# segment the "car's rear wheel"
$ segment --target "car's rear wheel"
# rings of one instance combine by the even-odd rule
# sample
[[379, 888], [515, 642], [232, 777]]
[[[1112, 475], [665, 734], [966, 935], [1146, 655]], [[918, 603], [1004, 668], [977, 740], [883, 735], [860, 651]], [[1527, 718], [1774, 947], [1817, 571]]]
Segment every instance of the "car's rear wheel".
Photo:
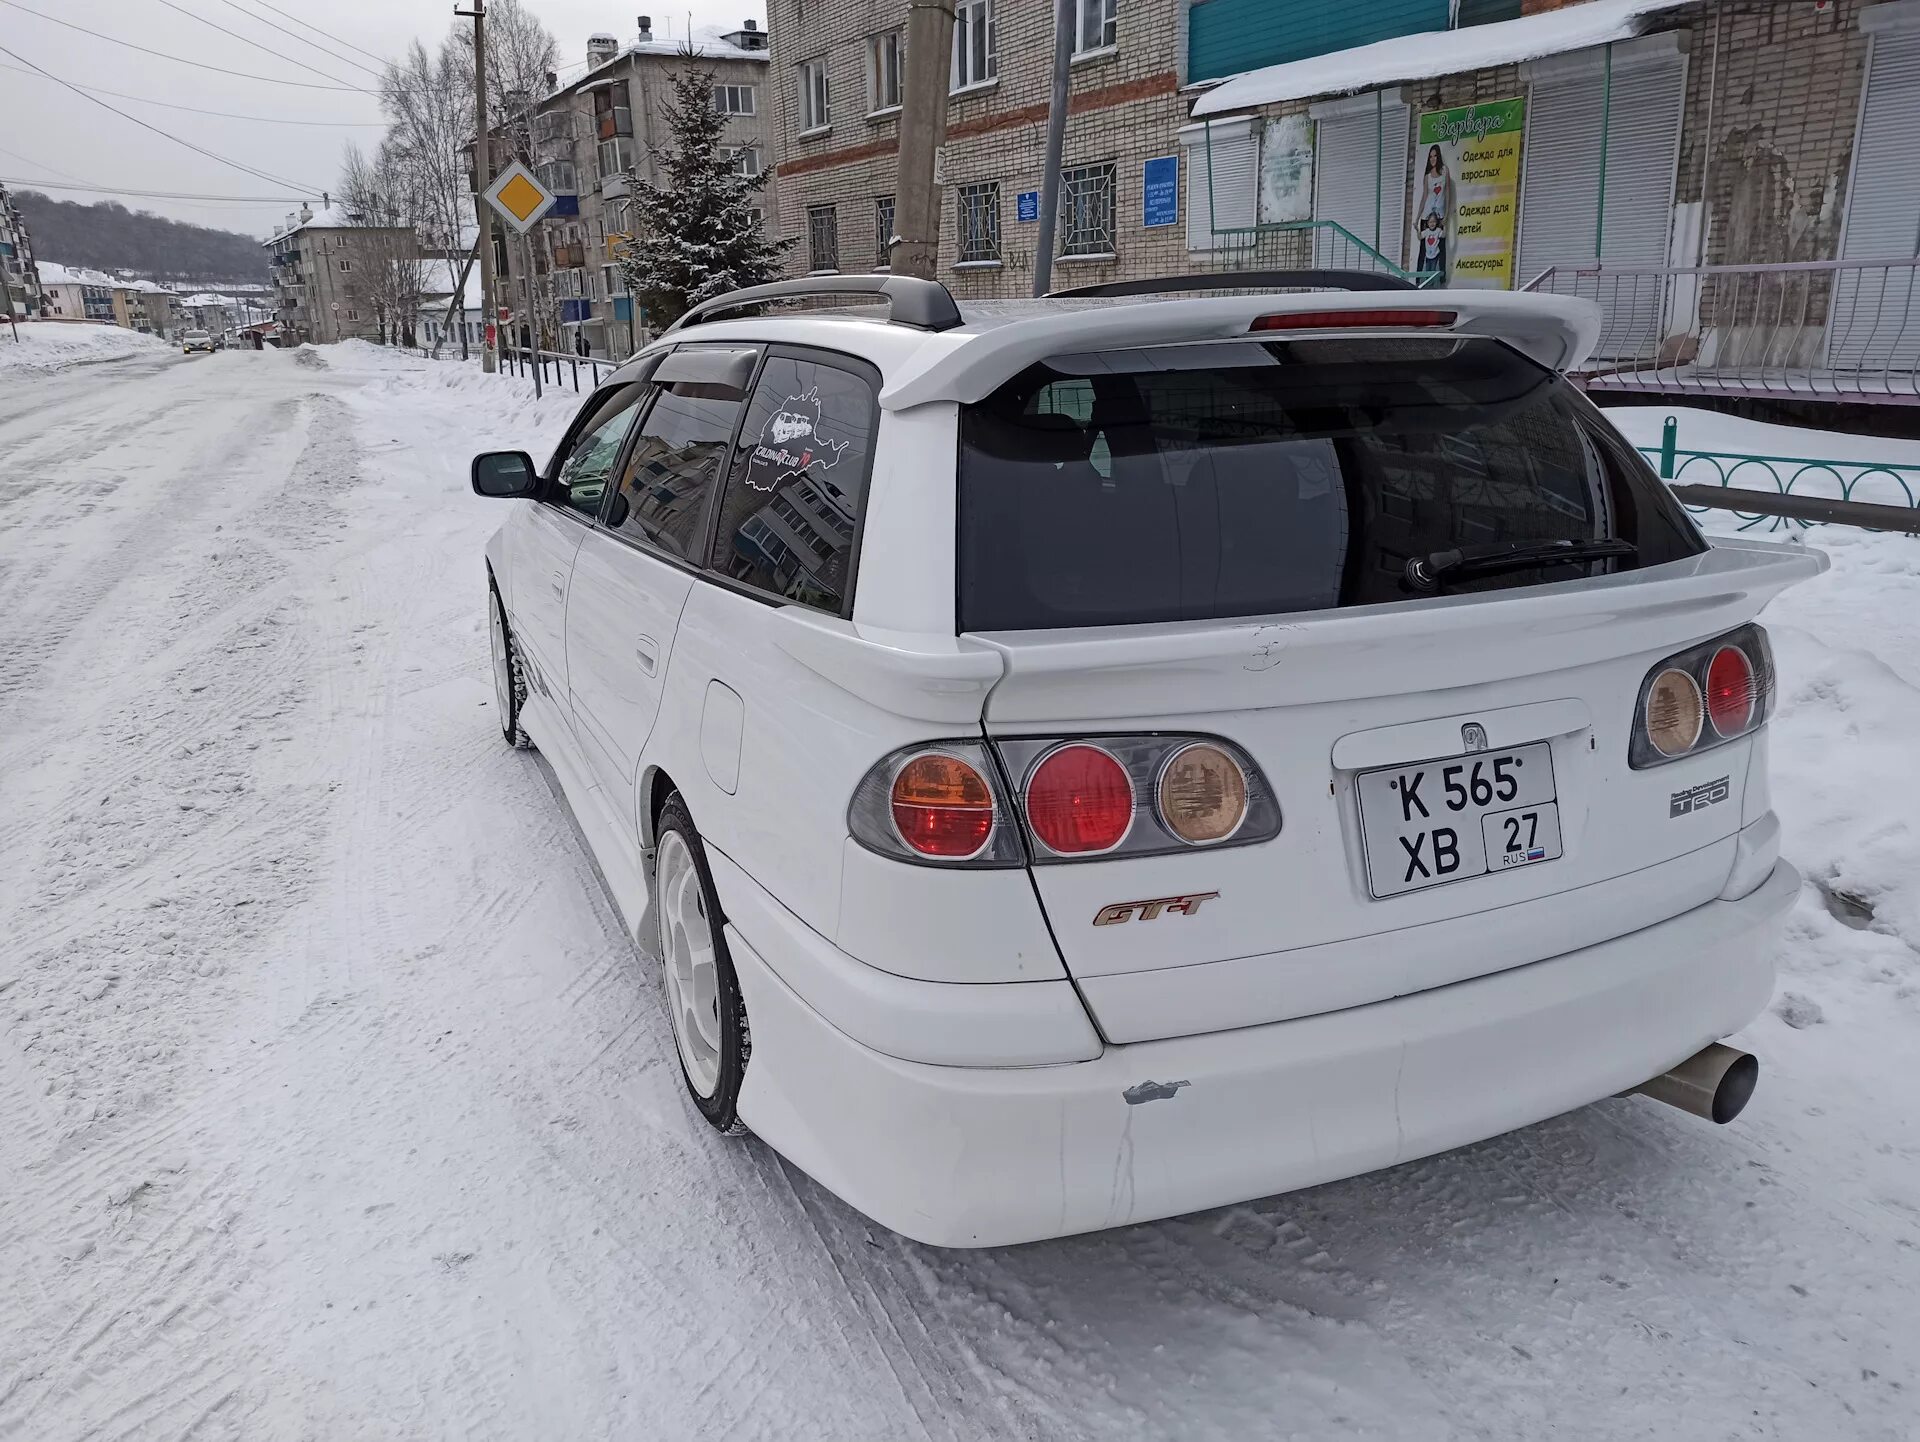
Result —
[[526, 696], [525, 676], [496, 586], [489, 582], [490, 644], [496, 706], [504, 738], [517, 749], [531, 749], [534, 743], [522, 724], [521, 714]]
[[665, 995], [683, 1075], [694, 1103], [710, 1125], [731, 1136], [746, 1130], [737, 1115], [737, 1101], [750, 1047], [747, 1019], [724, 934], [723, 921], [701, 840], [677, 793], [668, 800], [661, 816], [654, 879], [653, 909], [657, 919]]

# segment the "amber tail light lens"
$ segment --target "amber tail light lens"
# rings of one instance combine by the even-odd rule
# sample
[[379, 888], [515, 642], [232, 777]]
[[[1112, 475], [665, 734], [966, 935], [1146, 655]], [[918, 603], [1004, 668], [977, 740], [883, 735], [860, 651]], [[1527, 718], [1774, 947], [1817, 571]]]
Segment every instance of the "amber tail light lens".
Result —
[[995, 801], [989, 782], [975, 767], [959, 757], [941, 753], [926, 753], [913, 758], [897, 773], [891, 788], [891, 813], [896, 830], [910, 849], [930, 857], [957, 859], [975, 856], [989, 839], [995, 822]]

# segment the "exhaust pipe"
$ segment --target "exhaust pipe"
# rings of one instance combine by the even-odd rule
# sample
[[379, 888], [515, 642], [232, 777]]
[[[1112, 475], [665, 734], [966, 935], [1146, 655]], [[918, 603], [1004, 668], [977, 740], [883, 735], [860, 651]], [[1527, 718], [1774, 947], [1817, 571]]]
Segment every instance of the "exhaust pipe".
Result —
[[1752, 1054], [1714, 1042], [1669, 1071], [1642, 1084], [1633, 1091], [1721, 1125], [1732, 1121], [1741, 1113], [1754, 1092], [1758, 1077], [1758, 1061]]

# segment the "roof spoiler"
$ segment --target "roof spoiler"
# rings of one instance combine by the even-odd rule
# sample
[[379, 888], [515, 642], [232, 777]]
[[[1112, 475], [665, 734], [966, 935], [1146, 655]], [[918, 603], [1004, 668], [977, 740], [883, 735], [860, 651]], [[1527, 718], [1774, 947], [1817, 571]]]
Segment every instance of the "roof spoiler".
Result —
[[1185, 274], [1136, 280], [1097, 283], [1048, 292], [1050, 298], [1107, 298], [1220, 290], [1273, 290], [1328, 289], [1352, 291], [1398, 291], [1419, 289], [1413, 282], [1389, 273], [1349, 269], [1296, 269]]
[[[880, 404], [891, 411], [938, 401], [978, 402], [1010, 377], [1051, 356], [1104, 350], [1239, 340], [1268, 341], [1274, 337], [1252, 329], [1260, 317], [1295, 311], [1313, 311], [1318, 335], [1342, 333], [1334, 317], [1345, 311], [1356, 312], [1353, 330], [1369, 329], [1366, 312], [1384, 310], [1378, 295], [1319, 291], [1202, 296], [1173, 302], [1054, 309], [983, 330], [957, 346], [923, 347], [880, 393]], [[1452, 318], [1445, 325], [1413, 330], [1389, 323], [1383, 329], [1404, 334], [1498, 339], [1544, 367], [1561, 372], [1575, 368], [1591, 351], [1601, 332], [1601, 312], [1594, 303], [1574, 297], [1500, 292], [1495, 290], [1420, 290], [1420, 305], [1430, 302]]]
[[666, 334], [708, 321], [718, 315], [774, 301], [825, 295], [873, 297], [887, 302], [889, 322], [935, 332], [952, 329], [962, 324], [962, 317], [949, 290], [936, 281], [901, 275], [824, 276], [778, 281], [730, 292], [695, 305], [667, 328]]

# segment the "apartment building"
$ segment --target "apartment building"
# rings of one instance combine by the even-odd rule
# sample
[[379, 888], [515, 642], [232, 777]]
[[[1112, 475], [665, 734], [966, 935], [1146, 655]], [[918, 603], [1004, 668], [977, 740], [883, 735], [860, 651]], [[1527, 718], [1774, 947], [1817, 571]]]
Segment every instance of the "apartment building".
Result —
[[413, 317], [383, 318], [377, 303], [379, 273], [382, 268], [419, 259], [418, 235], [410, 228], [365, 225], [355, 213], [324, 196], [319, 212], [304, 205], [266, 242], [275, 294], [274, 315], [288, 344], [330, 344], [345, 339], [383, 340], [383, 324], [412, 323]]
[[26, 223], [4, 185], [0, 185], [0, 277], [4, 278], [6, 293], [11, 303], [12, 316], [20, 318], [38, 318], [43, 310], [41, 284]]
[[116, 324], [142, 333], [170, 339], [180, 324], [176, 309], [176, 297], [163, 286], [145, 278], [122, 278], [115, 281], [112, 293], [113, 318]]
[[85, 268], [64, 266], [52, 261], [40, 261], [38, 267], [44, 300], [43, 319], [115, 323], [114, 291], [125, 284], [105, 273]]
[[494, 140], [495, 163], [524, 153], [541, 181], [561, 199], [531, 234], [535, 322], [527, 324], [524, 253], [516, 240], [496, 242], [497, 273], [504, 277], [499, 303], [514, 312], [514, 326], [538, 333], [541, 347], [572, 352], [581, 338], [597, 356], [625, 357], [650, 333], [646, 317], [637, 311], [612, 258], [614, 249], [634, 233], [627, 172], [650, 184], [659, 181], [658, 154], [668, 141], [665, 108], [673, 78], [689, 70], [712, 74], [713, 105], [728, 117], [724, 140], [743, 174], [757, 174], [770, 163], [773, 135], [767, 107], [768, 35], [752, 18], [733, 31], [707, 30], [676, 38], [655, 31], [650, 16], [640, 16], [637, 31], [626, 41], [604, 31], [589, 38], [587, 65], [576, 74], [551, 77], [550, 90]]

